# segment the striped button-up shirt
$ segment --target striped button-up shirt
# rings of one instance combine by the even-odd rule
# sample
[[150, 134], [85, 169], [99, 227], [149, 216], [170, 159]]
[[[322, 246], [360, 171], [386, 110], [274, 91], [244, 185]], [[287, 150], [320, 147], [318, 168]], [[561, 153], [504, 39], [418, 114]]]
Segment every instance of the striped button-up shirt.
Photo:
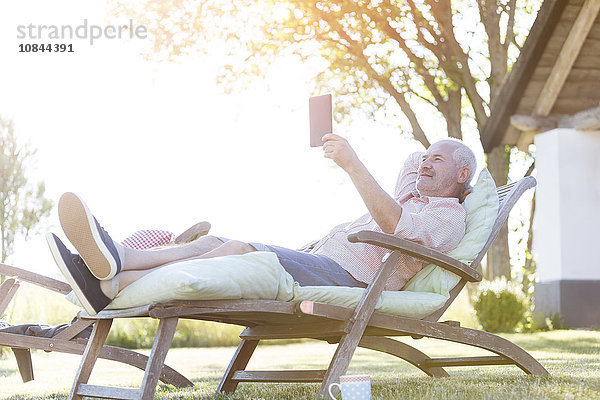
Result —
[[[397, 179], [394, 198], [402, 208], [402, 214], [394, 233], [397, 237], [410, 240], [441, 252], [447, 253], [455, 248], [464, 235], [466, 227], [466, 213], [457, 198], [421, 196], [416, 189], [416, 179], [422, 153], [418, 152], [410, 155], [406, 161]], [[350, 243], [347, 239], [348, 234], [366, 230], [383, 232], [369, 213], [352, 222], [338, 225], [326, 236], [317, 242], [311, 253], [326, 255], [337, 262], [356, 279], [369, 284], [380, 266], [382, 258], [389, 250], [374, 245], [363, 243]], [[411, 277], [429, 263], [407, 255], [402, 255], [392, 274], [386, 283], [385, 290], [400, 290]]]

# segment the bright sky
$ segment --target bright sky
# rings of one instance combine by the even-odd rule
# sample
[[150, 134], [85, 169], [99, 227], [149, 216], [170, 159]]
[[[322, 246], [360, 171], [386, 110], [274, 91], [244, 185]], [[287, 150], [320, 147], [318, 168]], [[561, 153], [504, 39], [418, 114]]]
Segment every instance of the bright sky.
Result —
[[[46, 183], [48, 197], [56, 201], [63, 192], [74, 191], [84, 198], [101, 223], [118, 240], [139, 228], [164, 228], [179, 233], [198, 220], [209, 220], [213, 227], [212, 233], [242, 240], [261, 241], [294, 248], [323, 235], [333, 226], [363, 214], [366, 209], [344, 172], [322, 156], [321, 150], [308, 147], [308, 97], [314, 94], [310, 66], [282, 61], [269, 75], [269, 79], [240, 94], [225, 96], [215, 84], [215, 66], [204, 60], [186, 60], [180, 63], [154, 63], [146, 61], [139, 55], [139, 42], [128, 40], [100, 40], [93, 45], [79, 39], [64, 41], [73, 44], [75, 53], [18, 53], [18, 44], [35, 42], [17, 38], [17, 25], [81, 25], [86, 18], [89, 24], [106, 25], [107, 12], [103, 1], [12, 0], [0, 2], [0, 115], [13, 120], [18, 138], [37, 149], [37, 167], [31, 176]], [[348, 137], [359, 156], [386, 190], [392, 191], [397, 173], [406, 155], [423, 148], [414, 141], [403, 138], [391, 122], [363, 120], [346, 127], [335, 126], [334, 131]], [[18, 242], [11, 264], [51, 275], [58, 274], [41, 233], [24, 242]], [[446, 136], [443, 127], [430, 126], [431, 141]], [[55, 209], [48, 228], [62, 236]], [[482, 155], [478, 141], [472, 141], [481, 166]]]

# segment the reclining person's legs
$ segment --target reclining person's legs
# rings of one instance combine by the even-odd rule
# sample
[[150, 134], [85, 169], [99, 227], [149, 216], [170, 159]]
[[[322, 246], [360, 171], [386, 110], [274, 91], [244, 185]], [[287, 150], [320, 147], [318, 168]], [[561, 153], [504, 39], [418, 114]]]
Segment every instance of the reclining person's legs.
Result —
[[[101, 309], [124, 288], [154, 270], [179, 261], [194, 259], [201, 259], [231, 255], [239, 255], [259, 250], [275, 253], [284, 269], [297, 281], [302, 285], [318, 286], [323, 285], [365, 287], [365, 283], [358, 281], [338, 264], [327, 256], [296, 251], [276, 246], [270, 246], [259, 243], [250, 243], [211, 236], [205, 236], [184, 245], [145, 250], [127, 248], [114, 241], [101, 226], [82, 200], [74, 193], [65, 193], [59, 201], [59, 218], [65, 233], [80, 254], [72, 255], [55, 235], [47, 237], [55, 260], [71, 284], [79, 286], [78, 296], [85, 297], [88, 302], [88, 312], [96, 312]], [[102, 301], [98, 301], [88, 293], [87, 287], [94, 287]], [[74, 262], [80, 255], [82, 262]], [[81, 267], [89, 271], [81, 273]]]
[[311, 285], [365, 286], [363, 282], [358, 281], [338, 264], [326, 256], [296, 251], [276, 246], [269, 246], [259, 243], [250, 243], [211, 236], [205, 236], [188, 244], [151, 250], [138, 250], [124, 247], [114, 241], [100, 225], [82, 200], [74, 193], [65, 193], [59, 201], [59, 215], [61, 224], [67, 236], [79, 252], [88, 268], [97, 279], [109, 281], [117, 274], [119, 279], [101, 283], [102, 290], [110, 297], [114, 297], [117, 292], [157, 267], [162, 267], [175, 262], [192, 259], [199, 259], [242, 254], [259, 250], [273, 252], [277, 255], [281, 264], [300, 284]]
[[81, 199], [73, 193], [65, 193], [59, 201], [59, 218], [66, 235], [79, 252], [79, 255], [71, 253], [55, 234], [47, 234], [47, 240], [52, 254], [59, 267], [73, 288], [76, 294], [88, 312], [92, 315], [104, 308], [122, 289], [154, 270], [179, 261], [202, 258], [206, 258], [249, 253], [257, 250], [251, 245], [240, 241], [221, 239], [214, 236], [205, 236], [184, 245], [165, 247], [153, 250], [138, 250], [125, 247], [114, 241], [106, 231], [102, 228]]
[[185, 259], [196, 257], [212, 251], [218, 248], [224, 244], [223, 240], [211, 235], [206, 235], [186, 244], [162, 247], [157, 249], [140, 250], [123, 247], [122, 270], [144, 270]]
[[[111, 280], [101, 282], [101, 287], [108, 293], [113, 294], [112, 297], [129, 285], [142, 277], [155, 270], [172, 264], [186, 260], [211, 258], [229, 255], [239, 255], [257, 251], [252, 245], [241, 241], [231, 240], [224, 242], [214, 236], [213, 238], [219, 241], [220, 245], [212, 250], [205, 252], [201, 255], [177, 260], [159, 265], [152, 268], [134, 269], [129, 269], [125, 268], [114, 278], [119, 280], [115, 282], [110, 282]], [[140, 260], [152, 256], [147, 254], [135, 254], [134, 252], [133, 257], [139, 257]], [[140, 251], [143, 253], [152, 253], [156, 251]], [[129, 265], [125, 262], [125, 266]]]

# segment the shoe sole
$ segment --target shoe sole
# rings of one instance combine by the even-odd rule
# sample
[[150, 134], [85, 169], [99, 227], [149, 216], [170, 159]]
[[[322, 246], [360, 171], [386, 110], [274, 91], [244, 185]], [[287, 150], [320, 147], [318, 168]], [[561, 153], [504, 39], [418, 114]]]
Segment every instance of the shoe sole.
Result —
[[190, 242], [208, 234], [211, 228], [211, 223], [204, 221], [196, 224], [192, 226], [185, 231], [176, 238], [174, 242], [177, 244], [181, 244]]
[[64, 193], [59, 200], [58, 210], [60, 222], [63, 230], [69, 240], [77, 250], [93, 275], [100, 280], [106, 280], [112, 278], [117, 272], [117, 264], [109, 250], [104, 243], [98, 231], [92, 214], [85, 204], [78, 196], [73, 193]]
[[57, 246], [51, 233], [46, 233], [46, 239], [48, 244], [52, 255], [59, 269], [69, 284], [84, 308], [87, 313], [91, 316], [96, 315], [97, 313], [94, 308], [89, 302], [72, 275], [69, 269], [66, 265]]

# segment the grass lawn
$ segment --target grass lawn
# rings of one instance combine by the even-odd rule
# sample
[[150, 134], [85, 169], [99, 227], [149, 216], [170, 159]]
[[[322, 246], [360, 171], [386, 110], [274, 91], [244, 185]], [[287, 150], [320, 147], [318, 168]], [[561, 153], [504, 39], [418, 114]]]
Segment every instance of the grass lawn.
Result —
[[[409, 364], [390, 356], [362, 349], [358, 350], [350, 366], [349, 374], [371, 374], [373, 399], [600, 399], [600, 332], [566, 330], [531, 334], [509, 334], [504, 336], [526, 349], [547, 368], [552, 376], [544, 378], [527, 376], [515, 366], [474, 367], [449, 369], [452, 378], [430, 378]], [[162, 399], [313, 399], [317, 391], [318, 384], [240, 384], [235, 394], [230, 396], [215, 395], [214, 391], [235, 348], [227, 347], [218, 348], [172, 349], [167, 356], [167, 363], [176, 368], [195, 383], [195, 388], [181, 390], [160, 384], [155, 398]], [[0, 362], [0, 399], [64, 399], [68, 394], [80, 357], [66, 354], [35, 351], [33, 357], [36, 380], [25, 384], [21, 382], [12, 354], [8, 353]], [[335, 349], [333, 345], [319, 342], [308, 341], [294, 344], [260, 346], [247, 369], [275, 369], [293, 366], [308, 369], [323, 369]], [[89, 383], [115, 385], [136, 386], [141, 383], [142, 373], [136, 369], [101, 359]], [[402, 339], [414, 343], [428, 355], [439, 356], [477, 355], [485, 352], [463, 346], [425, 339], [417, 341]]]

